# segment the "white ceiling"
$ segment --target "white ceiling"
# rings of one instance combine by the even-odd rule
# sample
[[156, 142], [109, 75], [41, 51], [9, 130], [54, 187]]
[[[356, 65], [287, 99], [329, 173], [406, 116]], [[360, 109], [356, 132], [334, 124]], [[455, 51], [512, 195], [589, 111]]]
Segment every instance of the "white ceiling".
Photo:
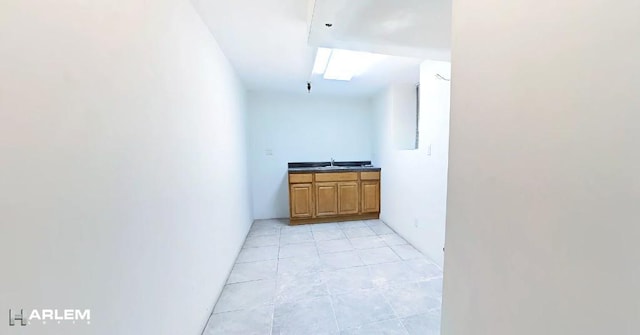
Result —
[[[450, 34], [450, 2], [442, 0], [232, 0], [192, 0], [198, 10], [248, 90], [265, 91], [306, 92], [306, 81], [312, 80], [312, 94], [367, 96], [376, 93], [391, 82], [417, 83], [419, 78], [419, 65], [423, 59], [448, 59]], [[348, 82], [325, 80], [318, 76], [310, 77], [317, 45], [415, 57], [390, 57], [372, 67], [365, 73]], [[327, 20], [331, 20], [335, 29], [328, 31], [322, 29]]]
[[[308, 44], [317, 46], [365, 51], [435, 60], [449, 60], [450, 56], [451, 2], [446, 0], [314, 0], [313, 15]], [[331, 23], [332, 27], [327, 27], [326, 23]]]

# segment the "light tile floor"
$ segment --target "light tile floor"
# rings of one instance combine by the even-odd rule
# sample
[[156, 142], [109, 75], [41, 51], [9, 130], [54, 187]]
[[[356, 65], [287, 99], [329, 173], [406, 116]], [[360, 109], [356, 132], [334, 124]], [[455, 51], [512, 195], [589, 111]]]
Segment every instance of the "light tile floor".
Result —
[[414, 248], [380, 220], [289, 226], [287, 220], [257, 220], [252, 227], [205, 330], [204, 335], [279, 335], [396, 334], [439, 335], [442, 288], [442, 271], [437, 265]]

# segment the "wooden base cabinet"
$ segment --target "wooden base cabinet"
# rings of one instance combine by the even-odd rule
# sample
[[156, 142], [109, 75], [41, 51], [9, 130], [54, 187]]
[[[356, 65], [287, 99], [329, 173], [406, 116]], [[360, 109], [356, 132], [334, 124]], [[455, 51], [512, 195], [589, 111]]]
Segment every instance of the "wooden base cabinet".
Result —
[[290, 184], [290, 215], [292, 219], [306, 219], [314, 217], [313, 194], [313, 189], [311, 183], [306, 184]]
[[352, 172], [354, 171], [345, 172], [289, 174], [290, 218], [291, 224], [297, 224], [368, 219], [374, 219], [379, 217], [380, 207], [380, 171]]
[[361, 188], [362, 212], [367, 213], [374, 213], [380, 211], [380, 181], [362, 181]]
[[324, 182], [322, 183], [315, 183], [315, 190], [316, 208], [315, 217], [334, 216], [338, 214], [338, 184], [335, 182]]
[[342, 182], [338, 183], [338, 214], [343, 215], [351, 215], [359, 213], [359, 197], [358, 182], [354, 181], [352, 182]]

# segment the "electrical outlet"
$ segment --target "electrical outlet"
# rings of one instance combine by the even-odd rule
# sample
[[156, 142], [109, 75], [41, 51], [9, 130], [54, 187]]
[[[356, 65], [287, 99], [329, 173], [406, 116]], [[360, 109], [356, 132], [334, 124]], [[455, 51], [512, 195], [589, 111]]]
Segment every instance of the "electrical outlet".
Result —
[[273, 150], [271, 149], [266, 149], [265, 152], [266, 155], [269, 156], [273, 156]]

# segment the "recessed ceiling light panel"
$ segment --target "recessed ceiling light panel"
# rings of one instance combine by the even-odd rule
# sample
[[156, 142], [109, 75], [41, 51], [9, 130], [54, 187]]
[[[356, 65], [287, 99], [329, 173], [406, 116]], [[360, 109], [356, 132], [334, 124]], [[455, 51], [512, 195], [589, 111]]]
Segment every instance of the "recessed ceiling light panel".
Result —
[[332, 53], [332, 50], [327, 48], [318, 48], [314, 65], [312, 72], [314, 74], [321, 74], [325, 72], [328, 63]]
[[363, 73], [373, 65], [386, 57], [384, 55], [346, 50], [334, 49], [331, 54], [330, 60], [325, 72], [324, 73], [324, 79], [348, 81], [354, 77]]

